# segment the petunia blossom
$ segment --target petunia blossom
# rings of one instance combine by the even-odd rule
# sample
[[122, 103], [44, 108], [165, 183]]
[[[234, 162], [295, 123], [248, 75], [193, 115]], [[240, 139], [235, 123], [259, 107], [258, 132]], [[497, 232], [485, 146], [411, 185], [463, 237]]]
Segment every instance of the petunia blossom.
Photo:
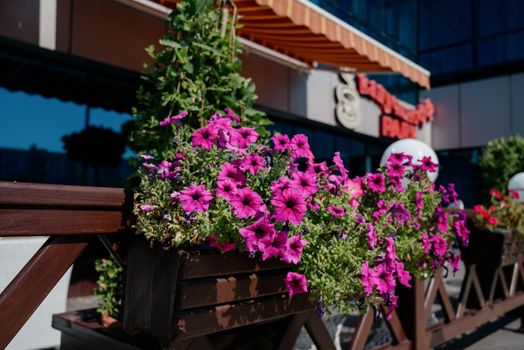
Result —
[[308, 292], [306, 276], [305, 275], [293, 272], [289, 272], [284, 280], [286, 286], [291, 297], [298, 294], [303, 294]]
[[380, 173], [376, 173], [372, 174], [367, 174], [365, 178], [367, 187], [373, 192], [377, 193], [381, 193], [385, 192], [386, 188], [385, 180], [384, 176]]
[[230, 199], [230, 203], [233, 208], [233, 212], [236, 216], [236, 217], [241, 219], [256, 215], [258, 213], [263, 201], [259, 194], [251, 189], [247, 187], [246, 188], [238, 189], [236, 194]]
[[241, 168], [245, 171], [249, 171], [251, 174], [255, 175], [260, 171], [265, 169], [265, 165], [264, 158], [263, 158], [259, 155], [255, 153], [249, 153], [246, 157], [242, 162], [241, 164]]
[[276, 231], [274, 225], [270, 223], [270, 222], [267, 216], [264, 216], [252, 224], [239, 230], [239, 235], [245, 239], [246, 243], [246, 247], [249, 252], [254, 252], [265, 246], [267, 244], [273, 241]]
[[197, 130], [192, 133], [192, 145], [196, 147], [197, 146], [201, 147], [204, 149], [211, 149], [217, 137], [217, 133], [216, 130], [208, 126]]
[[297, 190], [304, 198], [310, 196], [308, 195], [313, 195], [317, 192], [319, 187], [316, 182], [317, 181], [317, 177], [315, 173], [294, 172], [292, 176], [290, 183], [291, 187]]
[[292, 224], [300, 224], [304, 216], [307, 209], [306, 202], [300, 194], [294, 190], [290, 189], [287, 189], [279, 193], [275, 194], [271, 201], [271, 203], [275, 208], [273, 213], [276, 221], [281, 222], [289, 221]]
[[281, 257], [281, 260], [287, 263], [297, 264], [300, 262], [303, 249], [308, 243], [307, 240], [302, 239], [302, 235], [295, 235], [288, 240], [287, 248]]
[[238, 129], [235, 133], [231, 135], [230, 143], [234, 146], [244, 149], [250, 145], [258, 140], [259, 135], [254, 128], [243, 127]]
[[288, 135], [284, 134], [277, 134], [273, 135], [272, 139], [274, 146], [275, 151], [284, 152], [289, 148], [290, 140]]
[[188, 111], [184, 111], [174, 116], [173, 116], [165, 118], [165, 119], [158, 124], [161, 126], [166, 126], [176, 122], [182, 119], [188, 115]]
[[335, 218], [340, 217], [344, 217], [346, 214], [345, 210], [343, 207], [339, 207], [331, 205], [328, 205], [327, 207], [327, 211]]
[[465, 220], [457, 220], [453, 225], [457, 233], [457, 236], [461, 238], [463, 246], [467, 246], [469, 241], [469, 231], [467, 228]]
[[239, 167], [236, 166], [231, 163], [224, 163], [221, 167], [218, 176], [217, 181], [222, 182], [228, 180], [238, 185], [244, 186], [246, 180], [245, 176]]
[[217, 185], [216, 195], [225, 199], [229, 201], [233, 196], [237, 194], [237, 184], [228, 178], [223, 181], [219, 181]]
[[179, 199], [181, 203], [183, 209], [187, 214], [194, 211], [201, 212], [205, 212], [209, 207], [210, 201], [212, 200], [212, 196], [211, 192], [207, 191], [204, 185], [191, 185], [185, 189], [180, 191]]
[[432, 172], [436, 172], [439, 165], [433, 162], [431, 157], [430, 156], [426, 156], [419, 160], [420, 164], [419, 167], [424, 171]]
[[432, 248], [435, 255], [442, 257], [443, 256], [447, 253], [448, 248], [448, 244], [442, 235], [436, 234], [431, 237]]
[[217, 248], [221, 253], [225, 253], [230, 251], [234, 249], [235, 247], [236, 246], [234, 242], [224, 243], [219, 243], [216, 237], [217, 236], [211, 235], [209, 238], [209, 243], [210, 247]]

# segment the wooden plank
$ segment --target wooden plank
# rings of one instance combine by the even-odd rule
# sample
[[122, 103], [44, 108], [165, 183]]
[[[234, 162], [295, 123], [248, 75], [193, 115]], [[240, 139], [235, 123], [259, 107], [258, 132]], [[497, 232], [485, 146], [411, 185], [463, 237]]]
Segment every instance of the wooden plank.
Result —
[[364, 315], [360, 319], [358, 323], [355, 331], [351, 339], [349, 347], [350, 350], [360, 350], [364, 349], [366, 343], [373, 324], [373, 311], [369, 308]]
[[287, 328], [283, 338], [278, 346], [278, 350], [285, 350], [292, 349], [294, 346], [302, 328], [310, 316], [313, 311], [306, 311], [295, 315]]
[[53, 210], [31, 209], [0, 209], [0, 236], [28, 236], [61, 235], [110, 234], [118, 232], [125, 229], [123, 225], [123, 215], [121, 211], [87, 210]]
[[212, 308], [179, 313], [175, 314], [175, 320], [174, 339], [186, 339], [231, 329], [237, 328], [242, 326], [256, 324], [261, 322], [273, 320], [305, 311], [313, 309], [313, 305], [308, 299], [307, 295], [300, 295], [292, 298], [281, 296], [277, 296], [258, 299], [252, 302], [240, 303], [236, 304], [219, 306]]
[[319, 350], [335, 350], [336, 348], [334, 343], [323, 321], [317, 316], [315, 312], [311, 312], [305, 326], [313, 342]]
[[118, 208], [123, 206], [125, 199], [125, 194], [123, 189], [119, 188], [112, 188], [80, 186], [55, 185], [11, 182], [0, 182], [0, 206], [7, 206], [74, 206], [111, 207]]
[[180, 280], [211, 277], [226, 276], [237, 274], [280, 269], [289, 269], [289, 265], [274, 259], [263, 261], [251, 258], [246, 254], [238, 254], [238, 252], [233, 252], [224, 254], [191, 252], [186, 260], [182, 265]]
[[513, 297], [497, 302], [478, 311], [470, 315], [465, 316], [449, 323], [441, 325], [427, 332], [427, 336], [431, 338], [431, 347], [435, 347], [454, 338], [459, 336], [488, 322], [499, 316], [524, 305], [524, 292], [519, 292]]
[[225, 277], [226, 278], [215, 278], [199, 280], [193, 280], [182, 282], [178, 285], [177, 298], [175, 306], [177, 310], [182, 310], [212, 305], [223, 304], [253, 298], [285, 293], [286, 289], [283, 281], [287, 271], [276, 270], [263, 274], [255, 274]]
[[0, 349], [5, 348], [36, 309], [87, 245], [90, 237], [79, 236], [77, 237], [50, 237], [4, 290], [0, 295], [0, 323], [2, 327], [0, 334]]
[[[388, 322], [387, 320], [387, 325], [390, 331], [393, 336], [396, 343], [400, 344], [407, 340], [407, 337], [402, 326], [402, 324], [400, 320], [396, 311], [392, 311], [391, 318]], [[383, 313], [385, 314], [386, 309], [383, 309]]]

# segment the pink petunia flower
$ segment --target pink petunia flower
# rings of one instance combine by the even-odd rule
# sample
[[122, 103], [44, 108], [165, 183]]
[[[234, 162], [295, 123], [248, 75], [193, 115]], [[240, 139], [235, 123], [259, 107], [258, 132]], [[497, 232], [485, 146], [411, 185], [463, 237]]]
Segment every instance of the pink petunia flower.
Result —
[[347, 214], [346, 213], [344, 208], [331, 205], [328, 205], [327, 207], [327, 211], [332, 214], [333, 217], [335, 218], [339, 217], [343, 217]]
[[368, 248], [372, 250], [374, 249], [377, 239], [376, 231], [373, 225], [369, 223], [367, 225], [366, 235], [368, 242]]
[[234, 146], [243, 149], [247, 148], [251, 144], [258, 140], [259, 135], [254, 128], [243, 127], [238, 129], [235, 133], [231, 134], [231, 138], [230, 143]]
[[239, 230], [239, 235], [245, 239], [246, 243], [246, 247], [249, 252], [254, 252], [258, 250], [273, 241], [275, 236], [276, 232], [274, 225], [270, 223], [268, 217], [264, 216], [252, 224]]
[[456, 255], [452, 253], [450, 253], [448, 260], [452, 268], [453, 275], [454, 274], [459, 270], [460, 259], [460, 255]]
[[217, 137], [217, 133], [215, 129], [211, 128], [209, 127], [204, 127], [197, 130], [192, 133], [192, 146], [199, 146], [205, 149], [211, 149]]
[[353, 179], [346, 179], [342, 184], [342, 188], [353, 198], [357, 198], [363, 195], [364, 193], [362, 189], [362, 183], [361, 178], [357, 177]]
[[233, 110], [230, 108], [228, 107], [223, 110], [226, 112], [226, 116], [224, 116], [232, 121], [234, 121], [239, 126], [241, 121], [239, 116], [235, 114]]
[[164, 160], [159, 163], [157, 170], [157, 174], [160, 176], [161, 179], [175, 179], [178, 175], [177, 167], [178, 163], [176, 162], [171, 162]]
[[291, 189], [291, 182], [288, 177], [282, 176], [276, 181], [271, 184], [270, 187], [273, 194], [274, 195], [278, 194], [287, 189]]
[[360, 280], [364, 288], [364, 291], [366, 295], [367, 296], [371, 295], [372, 292], [374, 287], [374, 272], [373, 270], [369, 268], [369, 264], [367, 261], [363, 262], [361, 267], [362, 273]]
[[281, 257], [281, 260], [287, 263], [297, 264], [300, 262], [303, 249], [308, 243], [306, 240], [302, 239], [302, 235], [295, 235], [288, 240], [287, 248]]
[[237, 194], [237, 184], [229, 179], [227, 179], [223, 181], [219, 181], [217, 185], [216, 195], [221, 197], [229, 201], [230, 201], [233, 196]]
[[399, 162], [389, 162], [386, 164], [388, 177], [401, 178], [404, 176], [405, 171], [405, 167]]
[[276, 134], [272, 136], [273, 145], [274, 143], [274, 148], [276, 151], [283, 152], [287, 151], [288, 147], [289, 147], [290, 141], [289, 136], [285, 134]]
[[259, 194], [251, 189], [247, 187], [246, 188], [238, 189], [236, 195], [233, 195], [231, 199], [230, 198], [230, 203], [233, 207], [233, 212], [237, 217], [242, 219], [247, 217], [256, 215], [259, 211], [263, 201]]
[[297, 157], [301, 157], [312, 158], [312, 154], [309, 143], [308, 142], [308, 138], [306, 135], [302, 134], [297, 134], [292, 137], [292, 138], [290, 142], [292, 148], [294, 152], [294, 156]]
[[299, 193], [291, 189], [287, 189], [279, 193], [275, 194], [270, 203], [275, 206], [274, 212], [273, 213], [276, 221], [281, 222], [288, 221], [293, 224], [300, 224], [304, 216], [307, 209], [307, 206], [305, 201]]
[[141, 203], [140, 208], [144, 213], [147, 213], [153, 211], [154, 208], [155, 207], [149, 204], [142, 204]]
[[279, 255], [283, 254], [287, 251], [288, 237], [288, 233], [284, 231], [281, 231], [276, 233], [273, 237], [271, 241], [264, 241], [259, 245], [259, 249], [262, 253], [262, 260], [264, 261], [270, 258], [279, 256]]
[[367, 187], [372, 191], [376, 193], [381, 193], [385, 192], [386, 188], [385, 181], [385, 177], [380, 173], [377, 173], [373, 174], [367, 174], [365, 178]]
[[182, 119], [188, 115], [188, 111], [184, 111], [176, 115], [169, 117], [168, 117], [159, 123], [160, 126], [166, 126], [171, 124]]
[[234, 242], [226, 243], [218, 243], [216, 236], [212, 235], [209, 238], [210, 247], [217, 248], [221, 253], [225, 253], [230, 251], [234, 249], [236, 245], [235, 244]]
[[407, 165], [411, 165], [412, 156], [411, 155], [407, 155], [402, 152], [398, 153], [392, 153], [388, 158], [388, 163], [398, 163], [406, 166]]
[[444, 256], [447, 252], [448, 248], [448, 244], [446, 240], [440, 235], [439, 234], [435, 234], [431, 239], [432, 247], [434, 253], [438, 256]]
[[421, 234], [423, 250], [425, 254], [429, 254], [429, 253], [431, 249], [431, 242], [429, 237], [427, 233], [426, 232], [422, 232]]
[[396, 284], [392, 271], [385, 263], [383, 263], [375, 267], [374, 271], [373, 282], [378, 292], [385, 294], [393, 294], [395, 290]]
[[391, 216], [394, 221], [398, 224], [404, 224], [408, 222], [411, 218], [411, 216], [409, 212], [401, 202], [395, 202], [391, 205], [390, 212]]
[[181, 203], [183, 210], [187, 213], [194, 212], [192, 211], [205, 212], [209, 207], [210, 202], [212, 199], [212, 194], [205, 189], [204, 185], [191, 185], [185, 189], [180, 192], [179, 199]]
[[430, 156], [426, 156], [419, 160], [420, 164], [419, 166], [423, 171], [436, 172], [437, 169], [439, 165], [433, 162], [431, 157]]
[[249, 153], [243, 161], [241, 165], [241, 168], [245, 171], [249, 171], [251, 174], [256, 175], [258, 171], [264, 170], [265, 169], [265, 165], [264, 158], [255, 153]]
[[404, 264], [401, 262], [396, 262], [396, 267], [397, 277], [400, 283], [407, 287], [411, 287], [410, 283], [408, 282], [411, 280], [411, 276], [409, 272], [408, 271], [404, 269]]
[[343, 180], [345, 180], [348, 178], [348, 174], [349, 172], [345, 167], [343, 163], [343, 161], [340, 156], [340, 152], [336, 152], [334, 153], [333, 162], [337, 169], [341, 174]]
[[305, 275], [293, 272], [289, 272], [284, 280], [286, 286], [291, 297], [298, 294], [303, 294], [308, 292], [307, 281]]
[[456, 231], [458, 236], [461, 238], [463, 246], [467, 246], [469, 241], [469, 231], [467, 228], [465, 220], [457, 220], [453, 225]]
[[224, 163], [221, 167], [217, 178], [217, 182], [222, 182], [228, 180], [232, 182], [237, 185], [243, 186], [246, 182], [246, 179], [240, 168], [230, 163]]
[[319, 187], [316, 182], [317, 180], [316, 174], [312, 173], [295, 172], [292, 176], [290, 184], [292, 188], [296, 189], [304, 198], [308, 197], [309, 195], [313, 195], [317, 192]]

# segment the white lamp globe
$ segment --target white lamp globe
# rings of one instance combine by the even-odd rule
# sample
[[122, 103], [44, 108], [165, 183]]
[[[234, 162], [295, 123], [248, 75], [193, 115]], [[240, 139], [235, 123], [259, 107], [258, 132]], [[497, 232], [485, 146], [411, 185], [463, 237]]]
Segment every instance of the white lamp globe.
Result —
[[[412, 162], [415, 166], [421, 164], [420, 161], [423, 157], [431, 157], [432, 162], [438, 165], [439, 161], [437, 156], [433, 149], [425, 143], [419, 140], [415, 139], [403, 139], [395, 142], [388, 146], [384, 152], [381, 159], [380, 164], [382, 167], [386, 164], [390, 155], [394, 153], [403, 153], [407, 155], [412, 156]], [[435, 182], [438, 176], [438, 166], [435, 172], [428, 172], [428, 176], [431, 181]]]
[[516, 174], [509, 180], [508, 187], [509, 190], [513, 190], [517, 192], [519, 196], [520, 197], [516, 200], [519, 201], [517, 202], [524, 203], [524, 172], [521, 172]]

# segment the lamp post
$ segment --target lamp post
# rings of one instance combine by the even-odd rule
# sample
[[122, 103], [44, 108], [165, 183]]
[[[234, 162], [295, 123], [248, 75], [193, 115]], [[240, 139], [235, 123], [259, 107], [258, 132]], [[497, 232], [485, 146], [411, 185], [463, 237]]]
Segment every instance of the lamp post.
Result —
[[507, 189], [516, 191], [520, 197], [516, 200], [521, 203], [524, 203], [524, 172], [520, 172], [516, 174], [509, 180], [508, 187], [509, 188]]

